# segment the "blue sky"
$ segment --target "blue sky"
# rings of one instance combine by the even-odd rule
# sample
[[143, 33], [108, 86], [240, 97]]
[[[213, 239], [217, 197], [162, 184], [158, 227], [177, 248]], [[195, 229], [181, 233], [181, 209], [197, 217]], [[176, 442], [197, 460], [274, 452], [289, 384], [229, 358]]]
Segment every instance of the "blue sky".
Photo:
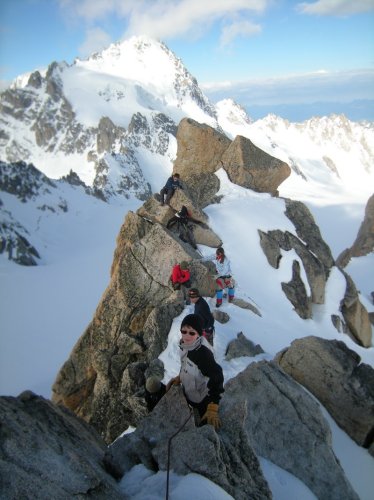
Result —
[[341, 112], [338, 106], [349, 108], [361, 100], [368, 119], [374, 119], [373, 103], [374, 99], [374, 0], [325, 0], [301, 2], [297, 1], [275, 0], [1, 0], [0, 5], [0, 79], [7, 82], [20, 74], [44, 67], [53, 61], [73, 62], [75, 57], [83, 58], [111, 43], [133, 35], [146, 34], [162, 40], [180, 57], [190, 72], [195, 76], [205, 92], [213, 100], [231, 96], [250, 111], [262, 108], [277, 109], [281, 107], [308, 109], [323, 101], [327, 110], [336, 102], [336, 112]]

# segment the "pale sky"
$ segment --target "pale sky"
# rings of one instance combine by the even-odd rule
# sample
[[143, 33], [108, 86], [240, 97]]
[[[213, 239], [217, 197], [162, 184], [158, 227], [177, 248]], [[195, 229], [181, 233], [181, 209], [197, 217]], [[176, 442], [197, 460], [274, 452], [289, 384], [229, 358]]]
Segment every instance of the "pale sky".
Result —
[[288, 0], [58, 0], [1, 0], [0, 5], [0, 79], [7, 82], [21, 74], [45, 67], [53, 61], [72, 63], [75, 57], [84, 58], [114, 42], [136, 35], [146, 34], [161, 40], [178, 56], [213, 101], [230, 95], [245, 107], [311, 104], [318, 101], [348, 103], [359, 100], [374, 100], [374, 0], [323, 0], [303, 2]]

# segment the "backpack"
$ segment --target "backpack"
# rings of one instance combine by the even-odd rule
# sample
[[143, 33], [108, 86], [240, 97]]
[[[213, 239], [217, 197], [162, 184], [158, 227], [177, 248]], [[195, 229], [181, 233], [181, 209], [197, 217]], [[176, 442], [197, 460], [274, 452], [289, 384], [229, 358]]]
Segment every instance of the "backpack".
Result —
[[187, 207], [183, 205], [180, 211], [176, 214], [178, 218], [186, 219], [190, 216], [189, 215]]

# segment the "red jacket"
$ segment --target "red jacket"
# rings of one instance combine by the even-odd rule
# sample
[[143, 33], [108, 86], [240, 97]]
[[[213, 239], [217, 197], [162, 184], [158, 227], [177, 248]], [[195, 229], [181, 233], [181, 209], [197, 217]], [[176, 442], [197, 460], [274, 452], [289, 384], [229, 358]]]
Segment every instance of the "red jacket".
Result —
[[178, 283], [183, 283], [189, 280], [190, 280], [190, 274], [189, 270], [183, 270], [181, 269], [179, 264], [178, 264], [173, 267], [172, 272], [171, 279], [173, 284]]

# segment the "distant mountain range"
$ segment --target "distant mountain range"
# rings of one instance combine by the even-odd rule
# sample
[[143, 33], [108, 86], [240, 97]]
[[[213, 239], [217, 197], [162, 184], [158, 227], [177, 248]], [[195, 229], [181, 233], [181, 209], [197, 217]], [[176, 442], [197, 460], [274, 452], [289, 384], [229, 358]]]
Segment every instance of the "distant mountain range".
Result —
[[[254, 122], [245, 110], [229, 99], [212, 104], [200, 89], [196, 80], [184, 66], [179, 58], [162, 43], [145, 37], [134, 37], [123, 42], [114, 44], [84, 60], [77, 59], [72, 65], [53, 62], [44, 74], [37, 72], [18, 78], [11, 87], [1, 93], [0, 116], [0, 155], [1, 165], [0, 180], [1, 198], [1, 228], [3, 252], [7, 241], [20, 250], [20, 263], [36, 261], [38, 252], [27, 236], [29, 230], [12, 212], [8, 196], [16, 196], [21, 203], [35, 202], [40, 216], [47, 211], [69, 209], [65, 193], [61, 194], [61, 186], [72, 186], [84, 196], [96, 197], [102, 201], [117, 204], [132, 197], [144, 200], [159, 189], [171, 172], [176, 153], [176, 136], [178, 124], [184, 116], [218, 129], [233, 140], [237, 134], [247, 137], [266, 152], [288, 163], [293, 174], [281, 188], [280, 195], [303, 199], [325, 190], [327, 198], [349, 197], [362, 203], [370, 197], [374, 176], [374, 123], [353, 123], [342, 115], [310, 119], [302, 123], [291, 123], [273, 114]], [[41, 193], [50, 197], [49, 203], [36, 202]], [[55, 182], [64, 176], [64, 181]]]

